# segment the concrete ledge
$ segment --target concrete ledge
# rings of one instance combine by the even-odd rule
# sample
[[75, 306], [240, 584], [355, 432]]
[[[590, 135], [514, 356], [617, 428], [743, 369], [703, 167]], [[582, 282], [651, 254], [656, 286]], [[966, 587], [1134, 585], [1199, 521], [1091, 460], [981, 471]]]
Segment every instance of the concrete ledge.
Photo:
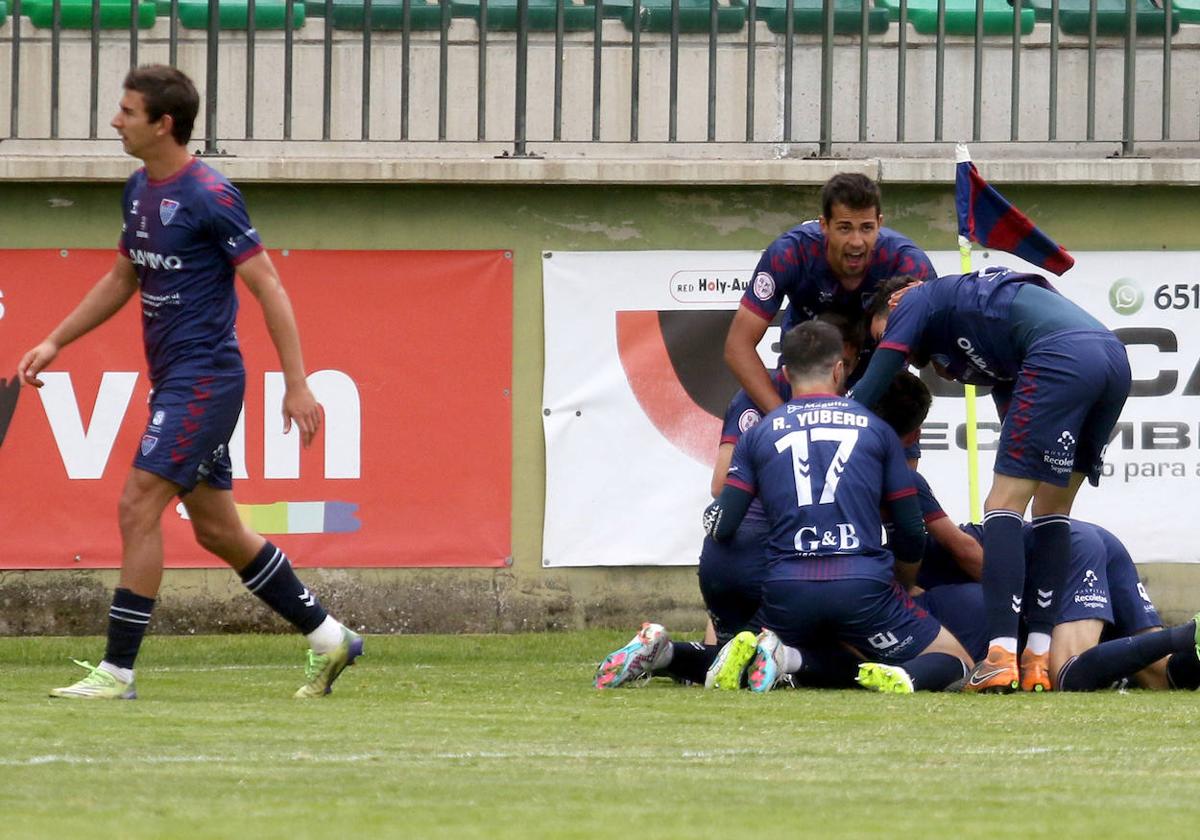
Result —
[[[636, 628], [643, 620], [657, 620], [680, 632], [703, 629], [705, 617], [693, 567], [632, 567], [605, 569], [576, 569], [519, 577], [509, 571], [384, 569], [378, 570], [301, 569], [301, 574], [327, 607], [342, 620], [369, 633], [484, 633], [599, 628]], [[6, 573], [0, 575], [0, 635], [92, 635], [104, 633], [116, 570]], [[224, 570], [168, 570], [155, 613], [153, 631], [162, 633], [289, 632], [289, 628], [247, 592], [234, 575]], [[1200, 564], [1139, 564], [1138, 571], [1167, 624], [1189, 620], [1200, 607]]]
[[[819, 185], [837, 171], [860, 171], [887, 183], [947, 183], [954, 179], [952, 144], [858, 146], [835, 149], [835, 158], [816, 158], [813, 144], [528, 144], [535, 157], [513, 158], [510, 145], [495, 143], [389, 143], [241, 141], [228, 143], [221, 154], [206, 158], [237, 182], [308, 183], [703, 185]], [[1120, 149], [1113, 144], [979, 144], [971, 149], [993, 183], [1140, 184], [1175, 186], [1200, 184], [1200, 143], [1139, 147], [1152, 157], [1113, 157]], [[0, 181], [122, 182], [137, 165], [112, 141], [8, 141], [0, 142]]]
[[[582, 569], [520, 577], [508, 570], [302, 569], [298, 572], [331, 612], [348, 624], [371, 633], [490, 633], [580, 629], [590, 627], [635, 628], [650, 617], [681, 631], [703, 630], [705, 617], [693, 567], [646, 568]], [[66, 571], [8, 572], [0, 574], [0, 635], [103, 635], [117, 571]], [[155, 610], [153, 631], [170, 634], [245, 632], [288, 632], [291, 628], [246, 592], [234, 574], [222, 569], [168, 570]]]

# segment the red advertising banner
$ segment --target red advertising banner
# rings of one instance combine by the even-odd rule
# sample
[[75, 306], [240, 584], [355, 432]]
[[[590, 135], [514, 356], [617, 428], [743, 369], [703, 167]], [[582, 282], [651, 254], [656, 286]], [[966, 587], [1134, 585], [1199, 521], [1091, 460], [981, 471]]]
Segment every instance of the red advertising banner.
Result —
[[[298, 567], [503, 566], [511, 553], [512, 253], [501, 251], [292, 251], [271, 252], [297, 313], [310, 386], [325, 409], [325, 426], [309, 450], [301, 448], [297, 431], [282, 434], [282, 375], [257, 302], [240, 286], [239, 336], [248, 372], [243, 414], [230, 445], [239, 513], [250, 526], [279, 544]], [[115, 254], [108, 250], [10, 250], [0, 252], [5, 269], [0, 280], [0, 569], [115, 567], [121, 559], [116, 505], [147, 420], [148, 385], [137, 302], [132, 300], [114, 318], [65, 349], [43, 375], [43, 389], [17, 385], [14, 371], [22, 354], [46, 336], [111, 265]], [[220, 566], [196, 545], [177, 499], [162, 516], [167, 567]]]

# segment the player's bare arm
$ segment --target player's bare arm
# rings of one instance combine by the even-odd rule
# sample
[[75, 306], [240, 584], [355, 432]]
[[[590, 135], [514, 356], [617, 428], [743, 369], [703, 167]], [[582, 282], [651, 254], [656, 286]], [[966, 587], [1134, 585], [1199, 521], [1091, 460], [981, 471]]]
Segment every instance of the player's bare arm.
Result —
[[719, 496], [724, 486], [732, 458], [734, 447], [734, 443], [721, 443], [718, 449], [711, 480], [710, 491], [714, 499]]
[[39, 344], [24, 355], [17, 367], [18, 378], [26, 384], [39, 388], [45, 383], [36, 375], [52, 362], [62, 348], [106, 321], [122, 307], [139, 287], [131, 261], [119, 254], [111, 270], [103, 275], [69, 315]]
[[263, 250], [238, 266], [237, 273], [260, 304], [269, 333], [278, 355], [284, 376], [286, 389], [282, 408], [285, 433], [289, 432], [294, 421], [300, 430], [303, 446], [308, 447], [320, 429], [322, 416], [321, 408], [307, 384], [298, 329], [290, 300], [268, 255]]
[[758, 353], [757, 346], [766, 333], [769, 322], [743, 306], [736, 312], [726, 339], [724, 355], [726, 363], [747, 393], [764, 414], [779, 406], [782, 402]]

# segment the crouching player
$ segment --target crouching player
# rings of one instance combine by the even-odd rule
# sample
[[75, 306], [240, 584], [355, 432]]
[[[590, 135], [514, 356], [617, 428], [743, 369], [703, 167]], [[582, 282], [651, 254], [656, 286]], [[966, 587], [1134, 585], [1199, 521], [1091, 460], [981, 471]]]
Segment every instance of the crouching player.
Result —
[[1073, 520], [1071, 524], [1071, 553], [1068, 579], [1057, 607], [1057, 621], [1052, 634], [1051, 667], [1054, 689], [1065, 691], [1086, 691], [1108, 688], [1127, 679], [1142, 687], [1156, 689], [1200, 687], [1200, 641], [1195, 620], [1165, 629], [1148, 594], [1139, 581], [1133, 561], [1124, 545], [1110, 532], [1097, 525]]
[[[1127, 549], [1115, 535], [1098, 525], [1072, 519], [1066, 577], [1057, 600], [1050, 652], [1050, 674], [1055, 691], [1088, 691], [1108, 688], [1127, 680], [1147, 689], [1200, 689], [1200, 647], [1195, 620], [1165, 629], [1154, 605], [1141, 581]], [[926, 552], [919, 580], [937, 584], [928, 594], [942, 599], [940, 605], [928, 604], [929, 608], [968, 619], [972, 614], [978, 627], [952, 627], [974, 656], [979, 639], [985, 636], [973, 584], [944, 585], [964, 573], [932, 539]], [[983, 540], [980, 525], [961, 525], [961, 533], [970, 540]], [[1025, 551], [1033, 552], [1034, 528], [1025, 525]], [[1038, 597], [1031, 584], [1026, 593], [1027, 601]], [[960, 603], [949, 602], [961, 596]]]
[[860, 666], [859, 683], [886, 691], [940, 690], [961, 677], [972, 662], [958, 641], [928, 613], [916, 607], [895, 578], [893, 554], [882, 546], [881, 506], [889, 506], [894, 527], [895, 574], [910, 584], [924, 547], [925, 531], [910, 473], [897, 434], [879, 418], [840, 394], [846, 377], [840, 334], [827, 324], [806, 321], [784, 336], [781, 359], [794, 396], [743, 435], [736, 447], [723, 491], [706, 513], [706, 531], [720, 543], [735, 533], [755, 495], [761, 500], [770, 526], [761, 618], [765, 629], [757, 638], [742, 632], [722, 650], [705, 683], [725, 690], [739, 687], [746, 669], [751, 690], [765, 692], [800, 665], [799, 648], [837, 641], [876, 661]]

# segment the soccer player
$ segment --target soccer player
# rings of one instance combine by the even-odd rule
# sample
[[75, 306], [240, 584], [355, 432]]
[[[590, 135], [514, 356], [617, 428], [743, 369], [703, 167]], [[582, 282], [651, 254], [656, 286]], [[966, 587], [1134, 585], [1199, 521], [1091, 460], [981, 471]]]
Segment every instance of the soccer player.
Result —
[[[864, 657], [867, 652], [880, 661], [862, 664], [858, 680], [867, 687], [888, 691], [939, 690], [960, 677], [972, 662], [957, 640], [924, 610], [917, 609], [895, 578], [910, 584], [924, 546], [925, 533], [909, 470], [897, 434], [880, 419], [840, 394], [847, 374], [839, 333], [827, 324], [809, 320], [784, 335], [781, 360], [794, 396], [743, 435], [735, 448], [725, 487], [705, 515], [706, 531], [718, 541], [728, 540], [736, 531], [755, 495], [761, 500], [769, 522], [768, 573], [763, 587], [762, 634], [739, 633], [714, 662], [707, 684], [729, 689], [738, 688], [748, 668], [750, 690], [767, 691], [797, 667], [799, 648], [834, 636]], [[890, 552], [882, 546], [881, 506], [889, 506], [894, 526]]]
[[[761, 588], [766, 572], [767, 521], [761, 505], [756, 498], [751, 504], [736, 533], [728, 543], [719, 543], [706, 534], [699, 559], [698, 574], [701, 591], [716, 632], [716, 644], [721, 647], [740, 631], [748, 629], [761, 601]], [[737, 392], [725, 412], [721, 437], [712, 475], [711, 491], [714, 499], [719, 495], [724, 485], [735, 445], [743, 434], [759, 422], [763, 414], [743, 388]], [[847, 372], [855, 367], [862, 351], [862, 335], [858, 323], [836, 313], [823, 313], [816, 318], [837, 328], [842, 337], [842, 355]], [[886, 397], [897, 400], [892, 425], [903, 424], [902, 435], [914, 427], [918, 429], [928, 411], [929, 400], [922, 405], [903, 402], [904, 396], [893, 396], [893, 392], [904, 389], [909, 383], [901, 382], [890, 387]], [[780, 369], [771, 374], [772, 385], [782, 402], [791, 398], [791, 384]], [[929, 395], [923, 383], [918, 383]]]
[[[1053, 626], [1052, 595], [1063, 575], [1062, 563], [1070, 548], [1069, 515], [1074, 498], [1085, 477], [1098, 484], [1104, 449], [1129, 392], [1131, 379], [1126, 351], [1116, 336], [1091, 315], [1053, 290], [1043, 278], [1000, 267], [977, 273], [947, 276], [913, 286], [912, 278], [893, 278], [881, 285], [869, 310], [871, 335], [880, 341], [866, 372], [853, 391], [853, 397], [869, 407], [877, 401], [893, 375], [911, 360], [919, 366], [932, 362], [939, 375], [962, 382], [991, 386], [1002, 426], [992, 488], [985, 501], [983, 581], [990, 642], [987, 659], [977, 664], [966, 683], [968, 692], [1043, 690], [1050, 688], [1050, 632]], [[1029, 636], [1018, 668], [1017, 635], [1025, 588], [1026, 559], [1022, 543], [1023, 515], [1031, 500], [1035, 538], [1030, 570], [1036, 594], [1033, 604], [1025, 604]], [[903, 293], [892, 311], [890, 297], [902, 289]]]
[[1106, 688], [1121, 680], [1129, 679], [1146, 688], [1197, 688], [1200, 678], [1195, 620], [1165, 630], [1157, 612], [1138, 576], [1128, 550], [1115, 535], [1098, 525], [1072, 519], [1070, 565], [1057, 610], [1051, 650], [1051, 672], [1056, 690], [1076, 691]]
[[234, 328], [238, 304], [233, 281], [236, 272], [259, 303], [284, 373], [283, 428], [287, 433], [294, 422], [306, 447], [321, 427], [321, 409], [307, 385], [297, 327], [289, 298], [247, 215], [240, 193], [218, 172], [190, 155], [187, 148], [200, 100], [191, 80], [176, 68], [154, 64], [129, 70], [113, 124], [127, 152], [145, 164], [127, 180], [122, 199], [123, 224], [115, 263], [66, 318], [19, 362], [17, 374], [24, 383], [41, 388], [39, 376], [64, 347], [112, 317], [136, 293], [140, 293], [145, 350], [152, 387], [149, 419], [118, 504], [123, 563], [110, 608], [105, 658], [78, 681], [50, 692], [54, 698], [135, 699], [134, 664], [158, 594], [164, 564], [160, 517], [174, 496], [181, 497], [198, 543], [237, 570], [246, 587], [309, 639], [306, 681], [294, 695], [300, 698], [326, 695], [337, 676], [363, 652], [362, 638], [327, 614], [314, 594], [299, 581], [283, 551], [242, 524], [234, 504], [228, 444], [242, 407], [245, 371]]
[[804, 223], [782, 234], [764, 251], [730, 327], [725, 344], [725, 362], [759, 408], [767, 413], [782, 403], [756, 349], [786, 298], [789, 304], [783, 320], [783, 335], [797, 324], [826, 312], [837, 312], [856, 324], [862, 321], [864, 311], [881, 279], [904, 274], [924, 279], [936, 276], [927, 255], [908, 238], [883, 226], [881, 193], [876, 183], [862, 174], [838, 173], [827, 181], [821, 190], [821, 218]]

